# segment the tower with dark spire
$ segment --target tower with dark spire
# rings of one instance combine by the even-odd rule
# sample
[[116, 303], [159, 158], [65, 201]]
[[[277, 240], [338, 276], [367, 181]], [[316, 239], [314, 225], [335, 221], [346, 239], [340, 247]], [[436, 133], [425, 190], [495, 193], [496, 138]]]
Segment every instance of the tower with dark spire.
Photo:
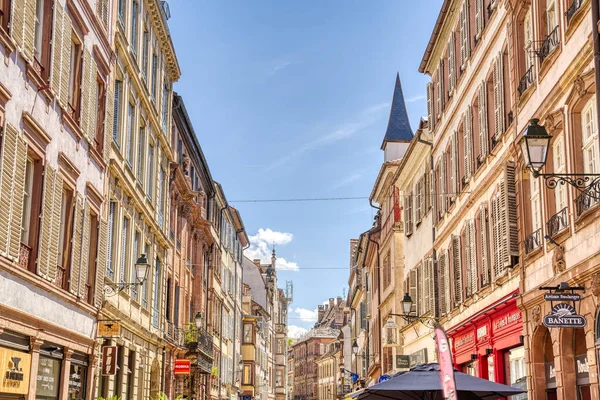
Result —
[[413, 133], [410, 124], [400, 81], [399, 74], [397, 73], [393, 97], [387, 129], [381, 148], [384, 152], [384, 162], [396, 160], [403, 158], [413, 137]]

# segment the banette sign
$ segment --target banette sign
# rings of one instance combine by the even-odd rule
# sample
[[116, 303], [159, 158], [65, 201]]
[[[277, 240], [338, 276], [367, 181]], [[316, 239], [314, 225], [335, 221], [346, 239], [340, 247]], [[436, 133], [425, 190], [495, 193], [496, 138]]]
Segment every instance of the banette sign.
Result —
[[560, 303], [553, 306], [551, 312], [543, 317], [543, 323], [546, 327], [553, 328], [583, 328], [586, 324], [586, 318], [577, 314], [573, 306], [565, 303]]

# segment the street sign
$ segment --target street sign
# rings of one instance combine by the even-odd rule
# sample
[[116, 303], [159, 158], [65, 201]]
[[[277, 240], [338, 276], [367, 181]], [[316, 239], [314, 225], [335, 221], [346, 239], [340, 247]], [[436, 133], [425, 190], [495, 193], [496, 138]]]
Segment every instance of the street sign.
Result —
[[174, 363], [174, 374], [177, 375], [190, 375], [191, 369], [191, 361], [187, 359], [176, 359]]
[[102, 376], [113, 376], [116, 374], [117, 358], [117, 346], [104, 346], [102, 350]]
[[100, 338], [107, 338], [120, 337], [120, 330], [121, 326], [119, 321], [111, 320], [99, 320], [97, 328], [97, 336]]
[[406, 369], [410, 368], [410, 356], [408, 355], [397, 355], [396, 358], [396, 369]]
[[547, 301], [579, 301], [581, 300], [581, 296], [580, 294], [572, 293], [545, 293], [543, 298]]
[[554, 306], [549, 314], [543, 317], [543, 324], [549, 328], [582, 328], [586, 325], [586, 321], [585, 317], [578, 315], [573, 306], [565, 303], [559, 303]]
[[383, 375], [379, 377], [378, 383], [380, 383], [386, 381], [390, 379], [390, 376], [388, 375]]

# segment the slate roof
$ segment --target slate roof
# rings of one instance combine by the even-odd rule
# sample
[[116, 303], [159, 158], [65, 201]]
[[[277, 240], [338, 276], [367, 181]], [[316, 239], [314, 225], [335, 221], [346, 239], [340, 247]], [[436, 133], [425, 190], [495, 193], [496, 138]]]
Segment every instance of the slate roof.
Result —
[[411, 141], [413, 137], [413, 133], [410, 124], [400, 81], [399, 74], [397, 74], [393, 97], [388, 124], [382, 147], [388, 141]]

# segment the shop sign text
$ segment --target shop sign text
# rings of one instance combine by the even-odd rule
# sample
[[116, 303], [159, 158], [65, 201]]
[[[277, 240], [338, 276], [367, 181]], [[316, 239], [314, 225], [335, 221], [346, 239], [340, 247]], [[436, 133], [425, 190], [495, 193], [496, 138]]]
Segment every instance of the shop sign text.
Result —
[[521, 320], [521, 313], [522, 312], [519, 311], [506, 315], [499, 319], [495, 321], [494, 325], [495, 329], [499, 329], [511, 324], [515, 323]]
[[31, 363], [31, 354], [0, 348], [0, 368], [2, 368], [2, 373], [0, 385], [0, 392], [4, 393], [21, 394], [27, 394], [29, 386], [29, 375]]
[[455, 348], [458, 348], [470, 343], [474, 342], [474, 337], [473, 333], [471, 333], [460, 337], [456, 339], [455, 344]]
[[578, 315], [573, 306], [565, 303], [559, 303], [552, 308], [551, 312], [543, 317], [543, 323], [546, 327], [553, 328], [581, 328], [586, 325], [586, 321], [585, 317]]

